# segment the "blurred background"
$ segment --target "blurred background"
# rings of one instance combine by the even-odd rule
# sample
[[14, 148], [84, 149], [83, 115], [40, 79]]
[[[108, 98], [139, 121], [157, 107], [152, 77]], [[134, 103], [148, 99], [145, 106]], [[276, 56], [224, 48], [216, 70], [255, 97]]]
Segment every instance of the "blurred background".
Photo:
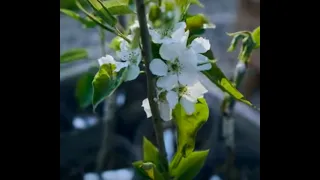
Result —
[[[87, 59], [60, 65], [60, 180], [79, 180], [83, 179], [90, 180], [100, 179], [109, 180], [121, 180], [138, 179], [131, 167], [131, 162], [142, 159], [141, 151], [142, 139], [144, 135], [156, 145], [151, 119], [147, 119], [141, 105], [143, 100], [146, 96], [146, 78], [141, 74], [136, 81], [123, 84], [111, 97], [100, 105], [94, 114], [91, 107], [80, 108], [76, 96], [76, 88], [79, 84], [79, 80], [88, 72], [97, 73], [97, 59], [102, 56], [99, 32], [97, 28], [91, 29], [84, 29], [80, 23], [61, 13], [60, 18], [60, 53], [73, 48], [86, 48], [89, 54]], [[216, 25], [215, 29], [206, 31], [204, 36], [210, 40], [212, 49], [220, 67], [227, 77], [231, 77], [237, 62], [238, 51], [231, 53], [226, 52], [231, 40], [225, 33], [243, 30], [252, 30], [260, 25], [260, 0], [200, 0], [204, 7], [191, 6], [190, 13], [202, 13], [209, 17], [212, 23]], [[247, 179], [258, 180], [260, 173], [260, 113], [240, 103], [237, 103], [233, 114], [235, 121], [236, 144], [234, 179]], [[224, 94], [213, 84], [204, 79], [202, 81], [209, 91], [205, 96], [210, 108], [210, 116], [207, 123], [198, 131], [196, 149], [211, 149], [209, 156], [202, 170], [195, 179], [199, 180], [218, 179], [224, 179], [221, 169], [226, 159], [227, 154], [223, 143], [218, 140], [221, 124], [220, 106]], [[251, 63], [240, 88], [241, 92], [256, 106], [260, 108], [260, 54], [257, 50], [252, 57]], [[175, 131], [170, 123], [165, 125], [166, 130], [164, 134], [169, 158], [173, 155], [175, 146], [174, 135]], [[74, 0], [60, 0], [60, 8], [74, 9]], [[106, 42], [110, 42], [114, 36], [106, 32]], [[109, 54], [114, 54], [106, 45], [105, 51]]]

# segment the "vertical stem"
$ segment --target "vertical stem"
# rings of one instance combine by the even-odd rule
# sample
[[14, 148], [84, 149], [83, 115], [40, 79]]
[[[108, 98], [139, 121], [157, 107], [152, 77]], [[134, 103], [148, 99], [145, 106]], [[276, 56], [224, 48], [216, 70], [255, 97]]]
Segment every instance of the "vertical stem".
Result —
[[103, 28], [99, 28], [100, 43], [101, 50], [102, 56], [105, 56], [106, 55], [105, 40], [105, 33]]
[[[146, 19], [146, 14], [144, 2], [143, 0], [135, 0], [136, 4], [137, 14], [139, 22], [140, 30], [141, 37], [143, 50], [142, 51], [144, 56], [146, 68], [148, 98], [152, 114], [152, 118], [156, 136], [158, 146], [160, 155], [161, 155], [166, 159], [166, 154], [163, 136], [162, 118], [160, 117], [158, 105], [154, 100], [156, 97], [155, 79], [154, 78], [149, 68], [149, 65], [152, 59], [151, 43]], [[163, 174], [168, 174], [168, 163], [169, 162], [165, 161], [164, 168], [166, 172]]]

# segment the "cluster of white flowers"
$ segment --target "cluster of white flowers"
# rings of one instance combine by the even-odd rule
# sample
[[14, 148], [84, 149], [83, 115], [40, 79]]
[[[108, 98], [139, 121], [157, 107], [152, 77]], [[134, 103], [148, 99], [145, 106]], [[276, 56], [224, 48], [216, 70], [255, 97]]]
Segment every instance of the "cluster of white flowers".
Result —
[[[201, 37], [195, 39], [187, 46], [187, 42], [189, 35], [189, 31], [185, 31], [186, 27], [186, 22], [179, 22], [170, 26], [160, 27], [156, 29], [149, 26], [149, 31], [153, 43], [161, 44], [159, 52], [161, 58], [155, 58], [150, 63], [150, 70], [157, 79], [156, 84], [157, 98], [153, 100], [158, 104], [160, 115], [163, 120], [167, 121], [172, 119], [172, 111], [179, 102], [185, 110], [187, 114], [192, 114], [195, 110], [195, 104], [198, 98], [204, 97], [203, 96], [208, 90], [198, 81], [198, 72], [201, 71], [210, 69], [211, 65], [207, 57], [201, 54], [206, 52], [210, 49], [210, 45], [209, 41]], [[117, 72], [124, 68], [128, 68], [125, 81], [133, 80], [137, 78], [140, 72], [139, 64], [142, 58], [140, 48], [132, 49], [126, 40], [122, 40], [120, 44], [120, 51], [116, 52], [119, 60], [115, 60], [112, 56], [108, 55], [99, 59], [98, 61], [100, 65], [111, 63], [116, 65], [115, 71]], [[148, 99], [144, 99], [142, 105], [149, 119], [152, 115]], [[136, 21], [130, 28], [132, 33], [139, 25]], [[128, 39], [132, 40], [133, 36], [129, 34]]]
[[[118, 72], [123, 68], [128, 68], [128, 70], [125, 78], [124, 79], [125, 81], [129, 81], [133, 80], [137, 78], [140, 72], [139, 64], [140, 64], [142, 57], [140, 48], [138, 48], [132, 49], [127, 41], [121, 39], [120, 46], [120, 51], [116, 52], [118, 58], [116, 61], [112, 56], [108, 55], [99, 59], [98, 60], [100, 67], [104, 64], [113, 64], [117, 65], [115, 71]], [[134, 37], [130, 34], [127, 38], [130, 40]]]
[[[207, 52], [210, 48], [210, 44], [208, 40], [200, 37], [194, 39], [188, 46], [187, 43], [189, 31], [185, 31], [186, 26], [186, 22], [177, 22], [172, 28], [156, 29], [151, 29], [150, 34], [154, 43], [161, 44], [159, 52], [161, 59], [157, 58], [152, 60], [149, 68], [152, 73], [157, 76], [157, 80], [156, 84], [158, 97], [154, 100], [158, 103], [160, 115], [163, 120], [167, 121], [172, 119], [172, 111], [179, 102], [182, 106], [187, 114], [192, 114], [195, 110], [195, 104], [198, 98], [204, 97], [202, 95], [208, 91], [198, 80], [198, 71], [207, 70], [211, 68], [211, 65], [207, 57], [201, 54]], [[148, 99], [144, 99], [142, 105], [148, 117], [152, 116]]]

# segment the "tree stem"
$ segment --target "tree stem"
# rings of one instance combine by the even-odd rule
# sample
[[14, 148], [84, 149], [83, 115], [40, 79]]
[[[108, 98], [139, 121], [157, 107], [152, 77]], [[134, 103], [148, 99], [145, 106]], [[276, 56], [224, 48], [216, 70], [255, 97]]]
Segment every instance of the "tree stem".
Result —
[[[143, 50], [142, 51], [144, 56], [146, 68], [148, 98], [152, 114], [152, 118], [155, 131], [156, 135], [157, 142], [160, 155], [161, 155], [166, 159], [167, 155], [166, 154], [163, 136], [163, 133], [162, 120], [160, 116], [158, 105], [155, 101], [154, 99], [157, 97], [156, 94], [155, 80], [149, 68], [149, 65], [152, 59], [152, 54], [150, 38], [148, 28], [147, 26], [145, 6], [143, 0], [134, 0], [136, 1], [136, 5], [137, 13], [139, 24]], [[168, 162], [166, 161], [164, 165], [164, 169], [165, 169], [164, 175], [168, 176]], [[166, 177], [165, 179], [166, 179], [170, 177]]]

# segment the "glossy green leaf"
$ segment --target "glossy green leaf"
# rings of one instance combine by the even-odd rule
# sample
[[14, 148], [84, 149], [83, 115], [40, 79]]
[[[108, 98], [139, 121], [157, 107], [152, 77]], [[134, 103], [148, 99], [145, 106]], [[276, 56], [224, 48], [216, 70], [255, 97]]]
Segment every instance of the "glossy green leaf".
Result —
[[243, 40], [241, 39], [245, 38], [245, 36], [241, 34], [237, 34], [239, 35], [235, 35], [233, 38], [227, 51], [230, 52], [234, 51], [236, 48], [240, 40]]
[[121, 38], [119, 36], [115, 36], [117, 37], [113, 38], [109, 45], [109, 48], [115, 51], [120, 51], [120, 46]]
[[153, 180], [164, 180], [164, 178], [153, 163], [150, 162], [146, 162], [138, 161], [134, 163], [133, 164], [133, 165], [140, 176]]
[[198, 0], [190, 0], [190, 3], [198, 6], [202, 8], [205, 6]]
[[104, 6], [105, 6], [112, 15], [122, 15], [131, 14], [135, 14], [135, 13], [130, 7], [129, 0], [109, 0], [107, 1], [103, 1]]
[[81, 108], [85, 108], [91, 105], [92, 101], [93, 91], [92, 82], [94, 78], [94, 76], [93, 74], [88, 72], [88, 73], [83, 74], [77, 82], [75, 95], [79, 105]]
[[83, 59], [88, 58], [88, 54], [86, 50], [87, 49], [79, 48], [73, 48], [75, 49], [71, 49], [65, 52], [61, 55], [60, 56], [60, 63], [66, 63], [74, 61]]
[[143, 144], [144, 162], [152, 162], [156, 167], [159, 171], [160, 172], [164, 172], [166, 167], [165, 165], [166, 163], [166, 158], [161, 156], [159, 153], [158, 149], [148, 140], [144, 137], [143, 140]]
[[108, 26], [104, 25], [104, 24], [101, 18], [97, 17], [94, 15], [85, 10], [79, 1], [80, 0], [76, 0], [76, 4], [78, 8], [88, 16], [88, 18], [89, 18], [93, 21], [98, 25], [104, 29], [114, 33], [115, 31], [114, 29]]
[[187, 28], [190, 32], [190, 36], [198, 35], [202, 35], [205, 31], [206, 29], [210, 29], [215, 28], [215, 25], [211, 23], [210, 22], [207, 17], [203, 14], [199, 14], [195, 15], [190, 15], [186, 18], [186, 22]]
[[91, 6], [99, 16], [101, 18], [108, 24], [112, 26], [115, 26], [117, 22], [117, 19], [110, 13], [108, 9], [104, 4], [104, 3], [99, 0], [87, 0]]
[[209, 150], [204, 150], [206, 151], [197, 151], [190, 153], [190, 155], [188, 157], [184, 158], [182, 158], [181, 162], [180, 162], [178, 167], [174, 169], [171, 169], [171, 176], [174, 176], [174, 180], [191, 180], [199, 173], [205, 162], [209, 152]]
[[[202, 71], [203, 74], [213, 83], [217, 85], [222, 91], [226, 92], [231, 95], [231, 96], [237, 100], [242, 102], [248, 105], [252, 106], [252, 104], [247, 100], [245, 98], [234, 86], [228, 79], [220, 69], [217, 65], [216, 63], [212, 63], [212, 67], [211, 69], [206, 71]], [[207, 56], [209, 59], [211, 58]]]
[[92, 83], [93, 87], [93, 96], [92, 103], [95, 109], [99, 103], [103, 101], [103, 100], [111, 95], [120, 85], [123, 81], [127, 69], [124, 68], [117, 72], [114, 71], [116, 67], [114, 64], [105, 64], [101, 66], [100, 67], [100, 68], [96, 75], [95, 75], [94, 79]]
[[145, 169], [142, 169], [143, 161], [135, 161], [137, 162], [133, 162], [132, 164], [135, 170], [139, 176], [143, 178], [148, 180], [150, 179], [148, 174], [146, 174], [148, 173], [143, 170]]
[[255, 48], [259, 48], [260, 46], [260, 26], [256, 28], [252, 33], [252, 37], [254, 41], [256, 44]]
[[203, 98], [199, 98], [197, 103], [195, 105], [195, 111], [193, 114], [189, 115], [185, 112], [184, 108], [179, 104], [174, 108], [173, 112], [173, 116], [174, 122], [177, 128], [178, 135], [178, 143], [177, 152], [173, 160], [170, 165], [171, 169], [177, 166], [179, 163], [182, 157], [188, 157], [189, 154], [194, 150], [196, 137], [198, 131], [204, 123], [208, 120], [209, 114], [209, 109], [205, 99]]
[[60, 9], [60, 13], [61, 12], [70, 17], [80, 22], [84, 25], [85, 28], [92, 28], [96, 26], [96, 23], [93, 21], [89, 19], [85, 18], [83, 18], [78, 14], [70, 10], [66, 9]]

